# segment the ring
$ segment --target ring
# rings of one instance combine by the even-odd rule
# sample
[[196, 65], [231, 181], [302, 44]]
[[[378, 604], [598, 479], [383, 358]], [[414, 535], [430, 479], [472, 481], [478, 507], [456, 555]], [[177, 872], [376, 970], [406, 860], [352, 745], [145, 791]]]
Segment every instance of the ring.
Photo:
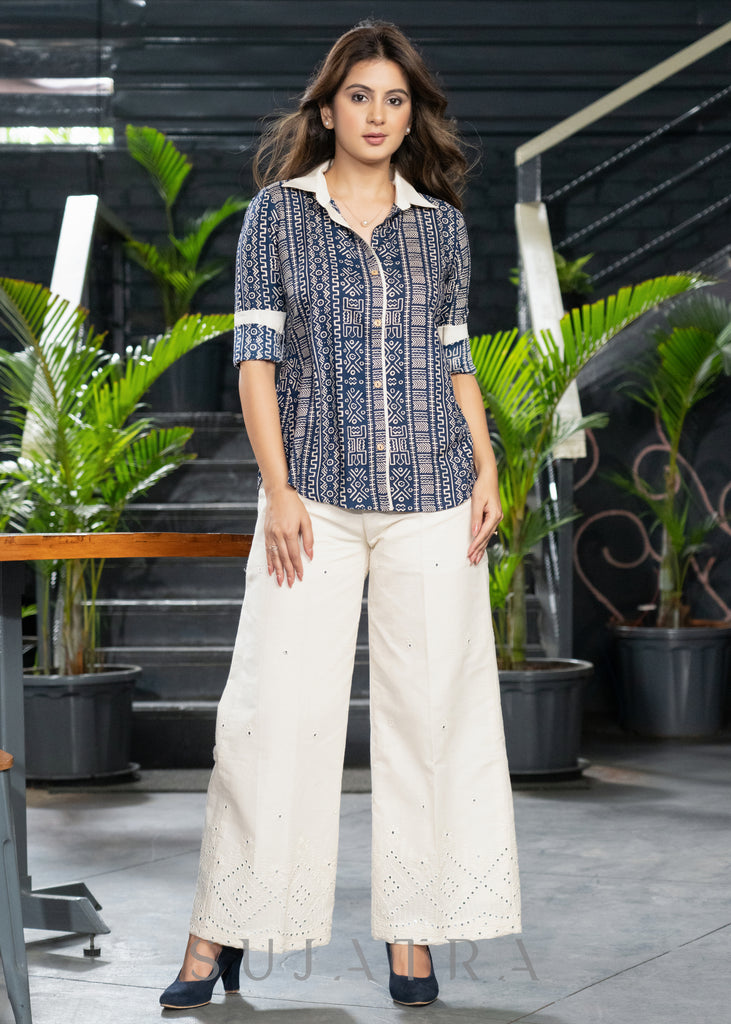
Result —
[[278, 551], [278, 547], [276, 544], [272, 544], [269, 549], [274, 552]]

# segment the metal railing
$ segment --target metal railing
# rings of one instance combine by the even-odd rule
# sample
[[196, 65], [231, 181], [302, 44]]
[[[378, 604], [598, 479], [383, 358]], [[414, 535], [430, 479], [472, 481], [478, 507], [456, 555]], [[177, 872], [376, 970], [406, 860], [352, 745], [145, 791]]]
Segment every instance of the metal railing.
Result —
[[[542, 197], [542, 157], [583, 130], [591, 126], [731, 41], [731, 21], [515, 149], [517, 176], [516, 226], [520, 254], [521, 278], [518, 306], [518, 320], [521, 331], [531, 327], [537, 336], [548, 330], [560, 344], [559, 320], [564, 312], [554, 259], [547, 205], [567, 198], [570, 194], [729, 97], [730, 84]], [[542, 602], [552, 626], [548, 633], [548, 654], [570, 657], [573, 645], [571, 581], [572, 577], [572, 531], [569, 525], [550, 538], [543, 548], [544, 576]], [[640, 207], [666, 196], [671, 190], [731, 153], [731, 143], [725, 143], [671, 176], [651, 184], [647, 189], [574, 231], [555, 244], [557, 251], [584, 240], [609, 226], [618, 224]], [[731, 193], [719, 198], [614, 260], [591, 277], [597, 283], [711, 218], [731, 203]], [[549, 468], [547, 487], [561, 509], [570, 506], [573, 483], [572, 460], [584, 454], [583, 438], [577, 438], [571, 446], [556, 452], [556, 465]], [[559, 415], [573, 416], [581, 412], [577, 388], [572, 388], [559, 408]]]

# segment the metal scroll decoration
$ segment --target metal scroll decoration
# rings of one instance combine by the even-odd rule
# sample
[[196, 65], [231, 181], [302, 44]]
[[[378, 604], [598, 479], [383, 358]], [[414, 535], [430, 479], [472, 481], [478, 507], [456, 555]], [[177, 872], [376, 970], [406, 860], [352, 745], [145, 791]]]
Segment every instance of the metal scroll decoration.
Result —
[[[599, 522], [613, 519], [620, 520], [635, 532], [639, 550], [633, 553], [633, 558], [614, 554], [609, 544], [604, 544], [600, 550], [605, 565], [618, 570], [631, 571], [647, 563], [660, 565], [661, 556], [646, 525], [640, 516], [626, 509], [614, 507], [589, 515], [574, 532], [573, 561], [576, 573], [593, 597], [608, 610], [613, 620], [623, 621], [626, 617], [616, 606], [607, 592], [589, 577], [590, 570], [582, 551]], [[678, 460], [684, 476], [684, 486], [691, 488], [698, 501], [718, 522], [717, 529], [731, 537], [731, 524], [726, 506], [731, 490], [731, 480], [723, 486], [714, 503], [708, 491], [691, 465], [680, 455]], [[710, 582], [710, 575], [718, 559], [716, 554], [710, 552], [704, 556], [694, 556], [691, 563], [696, 580], [717, 608], [723, 621], [731, 621], [731, 608]], [[631, 471], [636, 480], [640, 475], [640, 468], [647, 458], [665, 455], [669, 450], [669, 443], [660, 425], [657, 421], [655, 427], [658, 440], [644, 445], [634, 460]], [[585, 486], [595, 475], [599, 466], [600, 452], [594, 432], [587, 431], [590, 464], [588, 470], [574, 485], [575, 492]]]

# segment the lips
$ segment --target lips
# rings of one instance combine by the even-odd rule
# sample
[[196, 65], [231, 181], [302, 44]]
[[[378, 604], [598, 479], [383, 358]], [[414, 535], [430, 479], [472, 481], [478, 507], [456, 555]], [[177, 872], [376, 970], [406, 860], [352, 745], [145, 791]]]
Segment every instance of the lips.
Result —
[[370, 133], [363, 136], [366, 141], [373, 144], [382, 143], [385, 139], [387, 135], [380, 133]]

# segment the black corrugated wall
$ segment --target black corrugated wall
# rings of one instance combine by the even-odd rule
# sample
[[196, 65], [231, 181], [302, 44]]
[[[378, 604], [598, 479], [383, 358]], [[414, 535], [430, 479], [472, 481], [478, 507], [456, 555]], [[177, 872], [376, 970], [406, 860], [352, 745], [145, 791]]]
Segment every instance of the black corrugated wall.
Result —
[[[112, 124], [117, 138], [116, 149], [102, 153], [1, 150], [0, 271], [47, 281], [63, 198], [70, 191], [101, 191], [108, 204], [142, 232], [153, 216], [154, 198], [142, 175], [121, 152], [126, 122], [151, 124], [173, 135], [194, 157], [197, 169], [185, 196], [191, 209], [214, 203], [236, 190], [251, 191], [250, 156], [262, 116], [290, 104], [336, 35], [365, 16], [385, 17], [401, 25], [419, 44], [440, 75], [465, 137], [479, 158], [466, 204], [475, 261], [471, 328], [481, 332], [513, 324], [515, 294], [506, 279], [515, 259], [512, 205], [514, 198], [513, 150], [519, 144], [712, 30], [729, 17], [726, 3], [653, 0], [462, 0], [458, 3], [411, 0], [363, 3], [356, 0], [57, 0], [6, 1], [0, 5], [0, 77], [26, 78], [106, 75], [114, 78], [114, 96], [43, 96], [0, 93], [0, 124]], [[728, 54], [722, 52], [703, 61], [589, 133], [579, 136], [543, 161], [547, 187], [564, 181], [634, 137], [670, 119], [728, 82]], [[579, 193], [569, 209], [555, 209], [555, 234], [593, 217], [639, 191], [671, 164], [703, 153], [708, 137], [729, 133], [728, 104], [675, 132], [670, 152], [650, 150], [642, 161], [630, 161], [609, 180]], [[665, 226], [668, 221], [706, 198], [684, 190], [668, 196], [662, 208], [645, 210], [638, 222], [616, 226], [592, 242], [596, 270]], [[727, 221], [700, 228], [683, 241], [683, 266], [720, 246]], [[631, 272], [633, 279], [670, 268], [678, 256], [661, 252]], [[230, 302], [226, 285], [208, 295], [208, 303], [217, 308]], [[229, 254], [237, 231], [231, 224], [216, 248]], [[134, 302], [141, 330], [148, 326], [139, 299]], [[713, 179], [701, 188], [713, 195]]]

